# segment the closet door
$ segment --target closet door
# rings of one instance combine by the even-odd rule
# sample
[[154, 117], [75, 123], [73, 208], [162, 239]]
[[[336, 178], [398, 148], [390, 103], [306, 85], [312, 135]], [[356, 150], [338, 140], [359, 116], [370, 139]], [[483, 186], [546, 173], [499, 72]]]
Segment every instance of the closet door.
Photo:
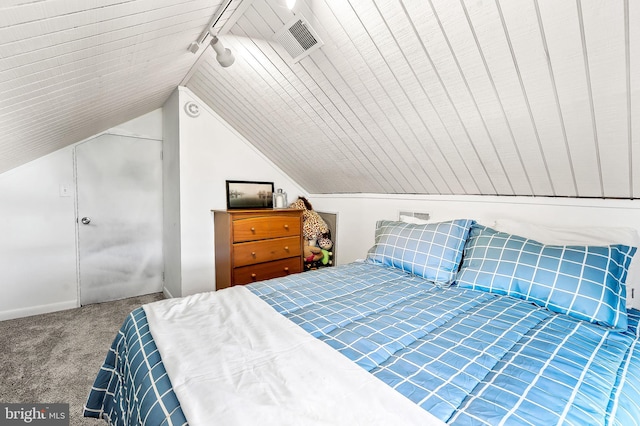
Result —
[[78, 245], [80, 300], [82, 305], [92, 303], [114, 300], [161, 291], [163, 286], [162, 229], [162, 143], [158, 140], [112, 135], [101, 135], [77, 146], [75, 150], [77, 197]]

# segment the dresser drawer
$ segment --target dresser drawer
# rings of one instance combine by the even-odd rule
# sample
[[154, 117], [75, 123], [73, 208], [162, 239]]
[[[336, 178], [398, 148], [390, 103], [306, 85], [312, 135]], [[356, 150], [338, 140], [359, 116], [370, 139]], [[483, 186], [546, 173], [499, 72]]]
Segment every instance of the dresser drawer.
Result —
[[224, 211], [214, 210], [215, 242], [215, 259], [216, 289], [220, 290], [234, 285], [245, 284], [261, 280], [275, 278], [303, 271], [302, 210], [292, 209], [233, 209]]
[[243, 285], [258, 281], [281, 277], [290, 274], [302, 272], [301, 262], [299, 257], [295, 257], [266, 263], [258, 264], [237, 268], [234, 269], [233, 285]]
[[301, 218], [298, 216], [266, 216], [262, 217], [257, 217], [235, 220], [233, 222], [233, 243], [258, 240], [269, 238], [275, 238], [291, 236], [299, 236], [301, 227]]
[[253, 264], [266, 262], [295, 256], [299, 257], [303, 255], [300, 251], [300, 236], [293, 237], [281, 238], [258, 241], [235, 244], [233, 246], [234, 267], [244, 266]]

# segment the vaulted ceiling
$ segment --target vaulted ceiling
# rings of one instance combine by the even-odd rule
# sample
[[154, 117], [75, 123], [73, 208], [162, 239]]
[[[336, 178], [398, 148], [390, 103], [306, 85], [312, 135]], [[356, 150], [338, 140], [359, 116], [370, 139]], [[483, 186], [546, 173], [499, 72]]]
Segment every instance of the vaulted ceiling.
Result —
[[[640, 1], [620, 0], [298, 0], [292, 12], [280, 0], [3, 0], [0, 5], [0, 172], [87, 137], [161, 106], [177, 85], [184, 84], [310, 193], [368, 192], [373, 193], [474, 194], [623, 198], [640, 198]], [[273, 36], [293, 18], [305, 18], [324, 46], [296, 62]], [[187, 50], [219, 15], [212, 30], [237, 58], [232, 66], [222, 69], [206, 39], [195, 55]]]

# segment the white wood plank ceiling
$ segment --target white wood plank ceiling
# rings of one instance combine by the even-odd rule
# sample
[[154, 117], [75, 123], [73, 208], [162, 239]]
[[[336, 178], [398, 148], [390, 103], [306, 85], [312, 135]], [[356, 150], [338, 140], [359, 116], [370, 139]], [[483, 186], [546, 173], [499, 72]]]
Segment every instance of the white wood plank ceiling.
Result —
[[326, 44], [321, 49], [292, 65], [288, 54], [271, 37], [294, 15], [276, 1], [255, 0], [222, 40], [236, 54], [236, 64], [225, 70], [208, 54], [186, 85], [309, 191], [320, 193], [347, 192], [457, 194], [487, 194], [540, 196], [638, 198], [640, 194], [640, 1], [628, 0], [299, 0], [293, 12], [304, 16]]
[[65, 146], [93, 135], [160, 107], [184, 77], [198, 58], [186, 49], [203, 31], [223, 0], [0, 0], [0, 172], [4, 171]]
[[[284, 0], [235, 0], [233, 6], [244, 13], [220, 32], [220, 40], [233, 51], [237, 61], [229, 68], [219, 66], [210, 47], [192, 55], [185, 48], [199, 36], [223, 1], [185, 0], [83, 0], [1, 1], [0, 18], [0, 172], [160, 106], [181, 81], [310, 193], [372, 192], [377, 193], [474, 194], [575, 197], [640, 198], [640, 0], [298, 0], [293, 12], [284, 7]], [[295, 64], [272, 36], [295, 15], [305, 17], [326, 44]]]

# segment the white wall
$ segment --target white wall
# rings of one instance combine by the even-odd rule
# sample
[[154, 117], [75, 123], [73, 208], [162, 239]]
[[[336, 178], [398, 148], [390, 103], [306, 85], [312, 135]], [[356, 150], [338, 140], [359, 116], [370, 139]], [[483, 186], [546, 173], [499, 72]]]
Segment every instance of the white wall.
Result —
[[[0, 266], [0, 281], [3, 290], [0, 299], [0, 320], [13, 318], [77, 307], [78, 299], [76, 243], [76, 213], [73, 152], [75, 144], [4, 173], [0, 174]], [[162, 113], [160, 109], [110, 130], [105, 133], [156, 138], [162, 138]], [[61, 186], [67, 191], [62, 197]]]
[[[640, 230], [640, 200], [611, 200], [519, 197], [383, 195], [360, 194], [356, 195], [323, 195], [313, 194], [308, 197], [315, 209], [338, 212], [338, 225], [336, 246], [339, 252], [338, 263], [345, 263], [364, 258], [369, 248], [373, 245], [375, 224], [378, 219], [398, 220], [400, 210], [429, 213], [432, 220], [436, 221], [460, 218], [471, 218], [490, 227], [496, 219], [515, 219], [550, 226], [588, 227], [593, 226], [628, 227]], [[635, 289], [635, 298], [640, 298], [640, 289]]]
[[[0, 300], [0, 320], [70, 308], [77, 306], [75, 226], [75, 207], [73, 193], [74, 182], [72, 150], [69, 146], [0, 175], [0, 281], [2, 285], [2, 296]], [[64, 185], [70, 196], [60, 196], [60, 185]]]
[[167, 297], [175, 297], [181, 294], [182, 281], [181, 272], [180, 196], [180, 161], [179, 148], [180, 134], [179, 109], [179, 93], [176, 89], [163, 106], [163, 247], [164, 269], [164, 292]]
[[[179, 171], [179, 197], [173, 198], [179, 202], [180, 262], [176, 259], [165, 259], [165, 288], [170, 289], [173, 296], [183, 296], [203, 291], [215, 290], [214, 238], [212, 209], [226, 209], [226, 193], [225, 180], [253, 180], [274, 182], [276, 188], [281, 188], [292, 197], [307, 194], [300, 187], [223, 120], [188, 89], [180, 87], [178, 91], [178, 99], [171, 98], [166, 110], [179, 110], [179, 141], [169, 141], [179, 144], [179, 151], [171, 150], [172, 159], [166, 159], [170, 150], [165, 150], [165, 161], [177, 162]], [[180, 268], [180, 293], [174, 294], [174, 285], [167, 280], [168, 268]], [[191, 100], [200, 106], [200, 116], [193, 118], [185, 114], [184, 105]]]
[[499, 218], [524, 220], [534, 223], [552, 226], [599, 226], [632, 227], [640, 230], [640, 201], [619, 200], [580, 199], [519, 197], [385, 195], [372, 194], [338, 195], [312, 194], [308, 197], [316, 210], [339, 212], [337, 235], [340, 255], [339, 262], [346, 263], [364, 257], [368, 249], [373, 245], [375, 222], [380, 219], [398, 220], [399, 211], [409, 211], [429, 213], [432, 220], [437, 221], [458, 218], [471, 218], [488, 225]]

